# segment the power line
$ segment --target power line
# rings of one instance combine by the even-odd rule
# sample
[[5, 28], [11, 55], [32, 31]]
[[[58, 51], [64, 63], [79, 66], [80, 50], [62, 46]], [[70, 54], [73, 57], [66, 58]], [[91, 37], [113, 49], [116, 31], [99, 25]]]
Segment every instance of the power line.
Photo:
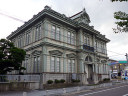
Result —
[[22, 20], [12, 16], [2, 13], [0, 13], [0, 15], [2, 15], [12, 19], [20, 22], [24, 23], [26, 22]]
[[123, 54], [122, 54], [115, 52], [109, 50], [105, 50], [108, 51], [112, 53], [114, 53], [120, 55], [125, 55]]
[[112, 56], [108, 56], [111, 57], [120, 56], [118, 55], [110, 55]]

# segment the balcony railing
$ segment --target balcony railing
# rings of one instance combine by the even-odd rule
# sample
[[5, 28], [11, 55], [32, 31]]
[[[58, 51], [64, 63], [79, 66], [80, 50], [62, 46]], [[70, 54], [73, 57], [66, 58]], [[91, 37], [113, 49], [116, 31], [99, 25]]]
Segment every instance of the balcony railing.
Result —
[[94, 47], [91, 47], [85, 44], [83, 45], [83, 49], [89, 51], [94, 52]]

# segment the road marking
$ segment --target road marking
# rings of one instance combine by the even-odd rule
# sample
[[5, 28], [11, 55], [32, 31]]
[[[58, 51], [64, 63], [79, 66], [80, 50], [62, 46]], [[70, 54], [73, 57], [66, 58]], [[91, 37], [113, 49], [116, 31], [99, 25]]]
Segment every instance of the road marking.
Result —
[[[124, 85], [124, 86], [117, 87], [109, 89], [99, 91], [90, 93], [85, 94], [81, 95], [78, 96], [84, 96], [93, 94], [100, 93], [106, 91], [112, 90], [120, 88], [127, 86], [128, 86], [128, 85]], [[124, 95], [122, 96], [128, 96], [128, 94]]]
[[128, 94], [124, 94], [126, 95], [122, 95], [124, 96], [128, 96]]

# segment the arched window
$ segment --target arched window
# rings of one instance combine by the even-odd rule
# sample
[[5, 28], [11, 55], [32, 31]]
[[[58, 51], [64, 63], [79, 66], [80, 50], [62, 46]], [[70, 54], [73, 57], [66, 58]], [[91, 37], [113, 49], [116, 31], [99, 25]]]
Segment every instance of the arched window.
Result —
[[85, 61], [92, 62], [92, 60], [91, 56], [87, 56], [85, 59]]

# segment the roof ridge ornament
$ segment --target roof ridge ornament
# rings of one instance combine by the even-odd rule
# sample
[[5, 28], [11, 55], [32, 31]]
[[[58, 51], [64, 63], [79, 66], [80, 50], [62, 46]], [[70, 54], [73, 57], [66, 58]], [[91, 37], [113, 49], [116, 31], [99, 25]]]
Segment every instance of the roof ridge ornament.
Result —
[[85, 10], [87, 9], [83, 8], [83, 13], [87, 11]]
[[51, 7], [47, 5], [43, 8], [49, 10], [51, 9]]

